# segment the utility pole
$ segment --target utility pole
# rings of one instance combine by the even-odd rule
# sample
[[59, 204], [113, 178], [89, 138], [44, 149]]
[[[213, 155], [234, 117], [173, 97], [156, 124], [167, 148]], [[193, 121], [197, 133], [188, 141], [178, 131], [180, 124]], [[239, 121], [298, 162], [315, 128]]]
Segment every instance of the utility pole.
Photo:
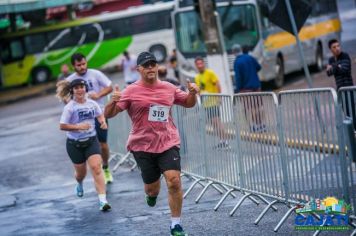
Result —
[[207, 55], [208, 67], [213, 70], [217, 75], [220, 81], [221, 89], [223, 94], [233, 94], [233, 88], [229, 70], [229, 66], [223, 38], [221, 23], [219, 17], [219, 16], [215, 10], [215, 4], [214, 0], [199, 0], [195, 2], [197, 3], [202, 24], [202, 28], [204, 39], [205, 44], [207, 49]]
[[299, 37], [294, 15], [291, 5], [290, 0], [285, 0], [285, 2], [287, 10], [290, 20], [294, 36], [295, 36], [297, 44], [299, 56], [306, 76], [306, 80], [309, 88], [313, 88], [312, 80], [311, 77], [308, 66], [306, 62], [304, 53], [300, 38]]

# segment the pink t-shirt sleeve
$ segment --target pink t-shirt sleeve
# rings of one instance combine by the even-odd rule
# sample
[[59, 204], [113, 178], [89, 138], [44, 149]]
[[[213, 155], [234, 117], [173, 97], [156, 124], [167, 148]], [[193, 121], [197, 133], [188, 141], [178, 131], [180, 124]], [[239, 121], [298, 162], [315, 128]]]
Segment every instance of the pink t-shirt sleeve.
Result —
[[184, 105], [188, 96], [188, 93], [185, 92], [178, 88], [175, 90], [174, 103], [175, 104], [180, 105]]
[[120, 101], [116, 103], [116, 106], [120, 108], [122, 110], [127, 110], [129, 108], [130, 102], [128, 89], [126, 89], [122, 92], [121, 96]]

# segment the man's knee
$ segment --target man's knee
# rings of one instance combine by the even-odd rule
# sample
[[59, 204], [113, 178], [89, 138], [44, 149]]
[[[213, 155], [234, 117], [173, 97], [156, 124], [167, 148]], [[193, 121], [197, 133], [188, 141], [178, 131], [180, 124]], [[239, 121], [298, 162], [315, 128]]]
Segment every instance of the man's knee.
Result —
[[146, 194], [148, 194], [150, 196], [157, 196], [159, 193], [160, 189], [160, 185], [159, 180], [151, 184], [145, 184], [145, 190]]
[[169, 176], [166, 178], [168, 190], [171, 191], [179, 191], [181, 188], [181, 181], [179, 173], [178, 175], [175, 175]]

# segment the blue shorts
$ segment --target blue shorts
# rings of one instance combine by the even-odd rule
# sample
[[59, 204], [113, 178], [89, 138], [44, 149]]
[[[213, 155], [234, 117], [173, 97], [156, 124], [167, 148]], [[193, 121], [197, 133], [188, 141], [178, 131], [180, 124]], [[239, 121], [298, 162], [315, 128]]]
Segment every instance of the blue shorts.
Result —
[[[107, 142], [108, 130], [106, 129], [102, 129], [100, 128], [100, 124], [96, 118], [95, 119], [95, 127], [98, 139], [100, 143], [105, 143]], [[107, 123], [107, 120], [106, 121]]]

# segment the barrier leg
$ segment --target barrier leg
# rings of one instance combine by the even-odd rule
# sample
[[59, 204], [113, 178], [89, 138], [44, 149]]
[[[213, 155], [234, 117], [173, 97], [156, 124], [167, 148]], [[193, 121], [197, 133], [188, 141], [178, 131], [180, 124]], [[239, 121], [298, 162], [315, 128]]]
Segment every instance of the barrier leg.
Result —
[[257, 205], [259, 205], [259, 201], [256, 199], [255, 199], [252, 195], [248, 197], [249, 199]]
[[270, 202], [261, 213], [255, 221], [254, 223], [256, 226], [267, 212], [273, 205], [274, 204], [278, 202], [278, 200], [273, 200], [275, 201]]
[[196, 179], [193, 183], [188, 189], [183, 196], [184, 200], [186, 197], [192, 190], [196, 184], [200, 183], [200, 181], [204, 180], [202, 179]]
[[216, 183], [212, 183], [212, 187], [217, 190], [220, 194], [223, 194], [225, 192], [222, 190], [217, 186], [216, 187]]
[[202, 197], [209, 187], [210, 185], [214, 186], [212, 181], [209, 181], [207, 185], [205, 185], [204, 189], [203, 189], [197, 198], [196, 197], [195, 203], [198, 203], [199, 201]]
[[246, 198], [247, 198], [251, 195], [250, 193], [248, 194], [243, 196], [235, 206], [231, 212], [228, 214], [231, 216], [233, 216], [235, 212], [240, 206]]
[[214, 211], [217, 211], [220, 206], [227, 197], [227, 196], [233, 192], [233, 191], [237, 191], [235, 189], [231, 189], [229, 190], [225, 193], [217, 204], [214, 208]]
[[129, 157], [131, 153], [129, 152], [127, 152], [119, 161], [114, 167], [113, 170], [113, 172], [117, 172], [116, 171], [120, 165], [122, 165]]
[[135, 159], [132, 159], [133, 164], [134, 163], [132, 167], [131, 166], [130, 171], [133, 171], [137, 166], [137, 161], [136, 163]]
[[[230, 191], [231, 189], [224, 185], [220, 185], [227, 191]], [[236, 198], [236, 195], [232, 192], [230, 192], [230, 195], [234, 198]]]
[[[261, 202], [262, 200], [265, 204], [269, 205], [271, 203], [266, 199], [262, 196], [258, 195], [256, 196], [261, 199]], [[276, 206], [271, 205], [271, 208], [275, 211], [279, 210], [275, 207]]]
[[295, 206], [293, 207], [289, 210], [287, 212], [279, 222], [275, 228], [274, 227], [274, 232], [277, 232], [279, 229], [287, 219], [297, 207]]
[[[204, 189], [205, 186], [206, 185], [200, 182], [197, 183], [200, 184]], [[200, 178], [194, 177], [196, 176], [191, 176], [192, 179], [197, 180]]]
[[111, 152], [110, 155], [108, 162], [110, 163], [112, 161], [116, 159], [117, 159], [118, 153]]

